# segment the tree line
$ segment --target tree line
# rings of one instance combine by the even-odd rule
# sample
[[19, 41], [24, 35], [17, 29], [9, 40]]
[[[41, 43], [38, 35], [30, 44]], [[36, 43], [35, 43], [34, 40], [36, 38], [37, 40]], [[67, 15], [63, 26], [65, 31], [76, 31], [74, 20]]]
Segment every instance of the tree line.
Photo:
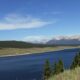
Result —
[[[43, 80], [47, 80], [52, 76], [56, 75], [65, 71], [64, 64], [61, 58], [58, 62], [54, 62], [54, 63], [51, 67], [51, 65], [48, 59], [45, 61], [44, 69], [43, 78]], [[80, 67], [80, 52], [76, 54], [70, 66], [70, 68], [71, 70], [77, 68], [75, 67]]]

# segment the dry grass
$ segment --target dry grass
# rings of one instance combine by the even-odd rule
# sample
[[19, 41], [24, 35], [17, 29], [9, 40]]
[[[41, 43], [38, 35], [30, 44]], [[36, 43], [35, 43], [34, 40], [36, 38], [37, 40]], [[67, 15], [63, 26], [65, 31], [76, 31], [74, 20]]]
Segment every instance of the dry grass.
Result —
[[37, 48], [4, 48], [0, 49], [0, 56], [9, 55], [16, 55], [25, 54], [38, 53], [46, 52], [53, 51], [61, 50], [65, 49], [76, 48], [80, 48], [79, 46], [75, 47], [71, 46], [59, 46], [57, 47], [51, 47]]
[[80, 80], [80, 68], [76, 68], [75, 70], [71, 70], [65, 71], [65, 72], [58, 75], [54, 75], [56, 76], [50, 78], [49, 80]]

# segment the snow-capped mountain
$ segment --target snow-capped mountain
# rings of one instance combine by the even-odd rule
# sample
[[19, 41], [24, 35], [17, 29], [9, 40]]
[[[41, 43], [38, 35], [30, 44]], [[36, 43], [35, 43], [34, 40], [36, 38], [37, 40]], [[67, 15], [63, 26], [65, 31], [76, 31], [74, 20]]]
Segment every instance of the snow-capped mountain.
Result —
[[47, 42], [47, 44], [51, 44], [60, 45], [80, 45], [80, 36], [74, 35], [76, 36], [61, 36], [55, 37]]

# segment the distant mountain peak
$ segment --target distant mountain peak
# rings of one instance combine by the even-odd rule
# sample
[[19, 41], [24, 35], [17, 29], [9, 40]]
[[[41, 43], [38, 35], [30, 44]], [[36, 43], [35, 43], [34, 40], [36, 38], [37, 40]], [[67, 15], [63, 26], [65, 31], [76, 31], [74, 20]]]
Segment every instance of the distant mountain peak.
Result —
[[55, 37], [47, 42], [47, 44], [51, 44], [62, 45], [80, 45], [80, 36], [79, 35], [76, 35], [72, 36], [59, 36]]

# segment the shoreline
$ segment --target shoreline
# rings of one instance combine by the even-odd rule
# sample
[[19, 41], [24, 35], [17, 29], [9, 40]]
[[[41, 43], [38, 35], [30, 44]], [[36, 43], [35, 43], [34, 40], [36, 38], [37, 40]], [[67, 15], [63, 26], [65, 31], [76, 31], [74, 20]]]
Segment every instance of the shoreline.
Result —
[[52, 52], [59, 51], [66, 49], [66, 50], [69, 49], [78, 49], [80, 47], [74, 48], [76, 47], [72, 48], [66, 48], [53, 50], [46, 51], [38, 52], [33, 53], [35, 52], [31, 53], [27, 53], [29, 52], [24, 53], [20, 53], [19, 55], [19, 53], [8, 55], [1, 55], [0, 58], [3, 57], [10, 57], [21, 56], [28, 55], [37, 54], [41, 54], [49, 52], [50, 52], [54, 51]]
[[33, 54], [31, 53], [22, 53], [24, 54], [20, 54], [8, 55], [1, 55], [0, 58], [3, 57], [13, 57], [17, 56], [26, 55]]

